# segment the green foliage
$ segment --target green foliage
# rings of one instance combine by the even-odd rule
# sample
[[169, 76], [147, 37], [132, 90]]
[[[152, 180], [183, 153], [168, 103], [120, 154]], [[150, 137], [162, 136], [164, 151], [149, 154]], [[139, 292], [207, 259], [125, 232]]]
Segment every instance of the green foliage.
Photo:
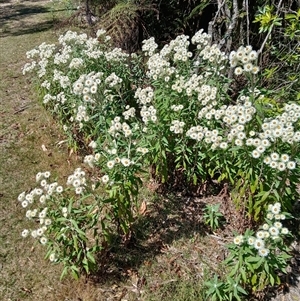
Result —
[[222, 218], [224, 218], [221, 212], [219, 212], [219, 210], [220, 204], [213, 204], [209, 205], [206, 205], [204, 209], [204, 218], [205, 224], [209, 225], [212, 230], [214, 230], [218, 229], [221, 225]]
[[[246, 218], [252, 221], [262, 221], [265, 207], [275, 202], [281, 205], [284, 210], [290, 209], [293, 201], [297, 196], [297, 186], [299, 175], [300, 106], [291, 99], [282, 103], [272, 97], [273, 91], [259, 88], [261, 79], [258, 65], [258, 54], [250, 45], [241, 47], [227, 55], [211, 42], [211, 36], [200, 30], [192, 37], [180, 35], [159, 50], [153, 38], [144, 41], [141, 54], [128, 54], [117, 48], [112, 49], [111, 38], [103, 30], [99, 30], [95, 39], [69, 31], [59, 38], [59, 46], [43, 44], [26, 54], [32, 61], [24, 66], [24, 72], [36, 71], [42, 102], [61, 122], [65, 131], [78, 145], [84, 147], [87, 154], [83, 160], [94, 173], [94, 182], [84, 181], [80, 188], [74, 184], [74, 177], [69, 181], [75, 190], [76, 198], [68, 195], [59, 195], [54, 203], [63, 204], [73, 217], [59, 217], [60, 207], [48, 211], [53, 221], [48, 229], [50, 249], [48, 256], [58, 246], [59, 260], [65, 264], [64, 274], [70, 271], [76, 276], [83, 272], [88, 273], [94, 271], [97, 253], [102, 251], [103, 246], [109, 248], [114, 242], [128, 239], [137, 214], [139, 191], [143, 183], [144, 170], [151, 169], [156, 178], [169, 186], [182, 181], [188, 186], [201, 184], [208, 180], [215, 180], [226, 185], [237, 208], [245, 209]], [[250, 269], [247, 257], [258, 258], [253, 247], [241, 244], [239, 248], [235, 246], [229, 247], [233, 255], [228, 260], [228, 265], [241, 274], [241, 280], [234, 278], [234, 273], [218, 287], [220, 292], [209, 291], [217, 297], [223, 293], [232, 298], [244, 289], [249, 290], [248, 285], [260, 290], [264, 285], [276, 283], [265, 275], [267, 268], [275, 280], [275, 270], [285, 266], [285, 257], [259, 259], [257, 267]], [[205, 220], [214, 230], [219, 226], [221, 216], [217, 207], [206, 207]], [[270, 254], [277, 249], [284, 252], [284, 245], [275, 240], [270, 242]], [[255, 282], [245, 283], [252, 271], [260, 273], [259, 284]], [[233, 94], [231, 88], [241, 80], [245, 82], [245, 87]], [[62, 241], [60, 237], [50, 237], [54, 233], [62, 233], [68, 238]], [[53, 197], [46, 187], [44, 193]]]

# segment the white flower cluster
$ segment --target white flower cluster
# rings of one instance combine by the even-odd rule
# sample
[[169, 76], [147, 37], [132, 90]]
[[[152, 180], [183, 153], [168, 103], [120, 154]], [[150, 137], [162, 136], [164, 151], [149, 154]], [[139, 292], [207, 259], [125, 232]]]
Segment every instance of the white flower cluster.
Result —
[[257, 60], [258, 55], [256, 51], [251, 48], [253, 47], [249, 45], [245, 47], [244, 46], [240, 46], [237, 51], [232, 51], [229, 56], [230, 66], [235, 68], [234, 72], [236, 75], [240, 75], [244, 73], [244, 72], [248, 72], [253, 74], [257, 74], [259, 71], [259, 67], [253, 64], [253, 62]]
[[136, 109], [134, 107], [130, 107], [128, 104], [125, 108], [127, 110], [123, 112], [122, 115], [123, 115], [125, 120], [131, 119], [129, 118], [131, 117], [135, 117], [136, 113]]
[[105, 80], [105, 83], [109, 85], [109, 87], [113, 87], [121, 83], [122, 83], [122, 79], [119, 77], [113, 72], [112, 74], [108, 76]]
[[149, 152], [148, 148], [138, 147], [137, 147], [136, 151], [143, 154], [143, 155]]
[[181, 111], [184, 107], [183, 105], [172, 105], [171, 107], [171, 111], [172, 110], [175, 112]]
[[[227, 57], [224, 52], [223, 52], [219, 49], [217, 44], [212, 44], [214, 45], [208, 45], [203, 48], [200, 52], [199, 55], [202, 59], [215, 64], [213, 65], [219, 64], [223, 64], [223, 61], [227, 60]], [[199, 46], [198, 44], [197, 48]]]
[[107, 61], [119, 62], [122, 61], [126, 60], [129, 56], [130, 55], [126, 53], [120, 48], [115, 48], [111, 51], [108, 51], [104, 52], [104, 55]]
[[65, 45], [64, 47], [60, 49], [60, 51], [55, 54], [54, 57], [54, 63], [55, 65], [66, 64], [70, 59], [71, 55], [73, 51], [71, 46], [69, 45]]
[[300, 105], [295, 104], [286, 104], [283, 109], [284, 112], [280, 115], [276, 116], [276, 118], [267, 120], [262, 124], [262, 128], [263, 132], [258, 135], [262, 139], [269, 139], [274, 142], [278, 139], [280, 139], [284, 142], [286, 142], [289, 144], [298, 143], [300, 140], [300, 131], [295, 132], [293, 124], [300, 120]]
[[85, 173], [81, 168], [77, 168], [72, 175], [69, 176], [67, 180], [67, 185], [72, 186], [75, 188], [75, 193], [78, 194], [82, 194], [85, 189], [86, 182]]
[[170, 127], [170, 131], [176, 133], [174, 134], [179, 134], [183, 133], [183, 129], [185, 124], [185, 122], [177, 120], [173, 120], [172, 123], [172, 125]]
[[114, 137], [119, 137], [121, 131], [125, 135], [123, 136], [128, 137], [132, 135], [132, 131], [129, 125], [125, 122], [121, 123], [121, 118], [117, 116], [111, 121], [111, 125], [108, 131], [108, 133]]
[[[286, 218], [284, 214], [281, 214], [281, 207], [280, 203], [276, 203], [273, 205], [269, 205], [267, 215], [267, 223], [263, 224], [260, 230], [256, 232], [255, 237], [251, 236], [247, 238], [247, 244], [254, 247], [258, 252], [259, 256], [266, 257], [270, 251], [267, 247], [268, 243], [272, 242], [273, 240], [281, 238], [281, 235], [287, 235], [290, 231], [285, 227], [283, 227], [282, 223], [278, 220], [283, 220]], [[246, 241], [243, 235], [239, 235], [234, 238], [234, 242], [236, 245], [240, 245]]]
[[84, 65], [84, 62], [82, 58], [73, 58], [70, 63], [69, 66], [70, 69], [74, 68], [75, 69], [79, 69], [80, 67]]
[[48, 90], [50, 90], [51, 84], [48, 80], [45, 80], [45, 81], [41, 83], [41, 87], [43, 87], [47, 89]]
[[149, 103], [153, 100], [154, 95], [153, 90], [151, 87], [147, 87], [143, 89], [139, 87], [136, 91], [134, 96], [137, 100], [137, 103], [139, 103], [143, 105], [145, 105]]
[[[121, 164], [120, 163], [125, 167], [127, 167], [135, 163], [128, 158], [124, 157], [120, 159], [121, 158], [117, 157], [113, 160], [111, 160], [107, 162], [107, 166], [110, 170], [111, 169], [117, 164]], [[103, 182], [103, 179], [102, 180]]]
[[43, 103], [46, 104], [50, 101], [52, 100], [56, 100], [56, 96], [53, 96], [49, 94], [46, 94], [43, 98]]
[[75, 118], [76, 120], [77, 121], [81, 123], [83, 121], [87, 122], [88, 120], [89, 122], [89, 115], [88, 115], [86, 106], [80, 105], [77, 109], [77, 113]]
[[93, 154], [88, 155], [84, 157], [84, 163], [88, 164], [90, 167], [94, 167], [94, 164], [99, 161], [99, 160], [101, 156], [99, 153], [97, 153], [93, 155]]
[[68, 76], [63, 74], [62, 72], [56, 69], [54, 69], [53, 74], [53, 82], [57, 81], [58, 82], [59, 82], [62, 88], [65, 89], [70, 86], [71, 82]]
[[157, 48], [158, 46], [155, 42], [154, 38], [152, 37], [148, 39], [143, 41], [142, 44], [143, 44], [142, 46], [142, 50], [145, 54], [147, 56], [152, 56]]
[[144, 105], [144, 107], [143, 105], [140, 112], [142, 119], [142, 120], [146, 125], [148, 122], [149, 121], [155, 122], [157, 121], [156, 110], [153, 106], [150, 106], [148, 107]]
[[97, 93], [99, 83], [100, 85], [102, 81], [103, 72], [97, 72], [97, 73], [93, 71], [88, 74], [82, 74], [73, 84], [73, 93], [76, 95], [83, 95], [83, 99], [85, 102], [89, 102], [93, 103], [94, 102], [93, 97], [93, 95]]
[[[197, 80], [193, 86], [189, 87], [197, 92], [198, 92], [198, 101], [201, 101], [201, 103], [204, 107], [212, 101], [216, 99], [217, 93], [217, 88], [206, 84], [199, 86], [196, 85], [196, 82], [200, 82]], [[198, 117], [199, 119], [199, 114]], [[199, 79], [199, 76], [198, 77]]]
[[205, 46], [208, 45], [211, 41], [211, 36], [209, 34], [205, 33], [203, 29], [200, 29], [199, 31], [195, 33], [193, 37], [191, 39], [192, 44], [198, 45], [197, 46], [198, 49], [202, 49], [204, 45]]
[[[59, 186], [57, 182], [48, 183], [48, 179], [50, 176], [50, 172], [38, 172], [36, 176], [36, 180], [41, 187], [35, 188], [28, 193], [23, 192], [18, 196], [18, 200], [21, 204], [23, 208], [33, 205], [36, 200], [41, 204], [45, 204], [48, 199], [54, 194], [59, 194], [63, 192], [63, 187]], [[43, 244], [47, 244], [47, 237], [46, 239], [45, 234], [47, 227], [51, 225], [52, 221], [50, 218], [47, 218], [48, 207], [45, 207], [41, 210], [36, 208], [34, 209], [28, 209], [26, 212], [26, 217], [31, 220], [33, 219], [41, 225], [36, 229], [31, 230], [25, 229], [22, 232], [22, 236], [26, 237], [30, 234], [34, 238], [38, 239]]]
[[87, 34], [83, 33], [84, 34], [79, 34], [76, 32], [70, 31], [69, 29], [64, 35], [60, 35], [58, 39], [59, 43], [60, 44], [64, 46], [71, 42], [80, 45], [82, 45], [86, 43], [86, 41], [88, 38]]

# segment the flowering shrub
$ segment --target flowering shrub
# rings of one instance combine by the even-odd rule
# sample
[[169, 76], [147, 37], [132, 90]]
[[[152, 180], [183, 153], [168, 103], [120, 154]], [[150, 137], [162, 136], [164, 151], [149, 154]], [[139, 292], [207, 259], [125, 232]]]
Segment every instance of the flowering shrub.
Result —
[[[66, 133], [74, 140], [82, 142], [91, 151], [83, 160], [89, 167], [99, 169], [102, 177], [94, 185], [104, 187], [103, 197], [95, 193], [90, 185], [78, 179], [71, 183], [75, 189], [75, 198], [56, 191], [49, 196], [56, 200], [51, 202], [56, 209], [47, 210], [51, 216], [51, 225], [45, 231], [54, 235], [52, 241], [45, 235], [44, 243], [49, 245], [49, 257], [58, 245], [63, 247], [59, 258], [77, 274], [83, 267], [87, 272], [92, 270], [94, 254], [102, 250], [98, 239], [86, 252], [77, 246], [89, 244], [90, 231], [95, 231], [94, 238], [101, 232], [105, 241], [109, 242], [110, 227], [102, 222], [105, 215], [119, 233], [128, 237], [135, 214], [139, 188], [142, 184], [143, 169], [151, 165], [161, 182], [170, 182], [178, 170], [183, 175], [186, 182], [196, 184], [211, 179], [230, 183], [230, 194], [238, 207], [245, 207], [249, 218], [257, 220], [262, 218], [261, 212], [269, 203], [278, 202], [284, 210], [291, 208], [291, 202], [297, 195], [296, 186], [299, 176], [300, 106], [292, 101], [271, 105], [265, 96], [268, 92], [258, 88], [260, 78], [257, 63], [257, 52], [250, 46], [242, 46], [228, 55], [211, 42], [211, 37], [200, 29], [191, 39], [182, 34], [159, 50], [153, 38], [143, 41], [142, 53], [129, 55], [117, 48], [111, 50], [110, 39], [103, 30], [99, 30], [96, 38], [89, 38], [84, 34], [69, 32], [59, 38], [59, 46], [43, 44], [26, 54], [32, 61], [24, 66], [23, 73], [36, 71], [42, 101], [60, 120]], [[236, 79], [242, 76], [248, 84], [235, 96], [231, 91]], [[66, 242], [54, 233], [62, 232], [72, 243]], [[72, 213], [73, 207], [76, 213], [71, 220], [63, 215]], [[87, 205], [88, 213], [83, 210]], [[64, 231], [73, 231], [70, 235]]]
[[223, 263], [226, 268], [227, 276], [226, 282], [219, 281], [215, 280], [207, 283], [210, 288], [207, 292], [207, 296], [215, 296], [219, 298], [218, 300], [232, 300], [233, 295], [237, 300], [241, 300], [240, 296], [248, 291], [260, 291], [268, 285], [280, 284], [280, 279], [277, 272], [286, 273], [287, 261], [292, 256], [288, 255], [289, 249], [286, 244], [285, 237], [289, 234], [289, 230], [283, 226], [281, 221], [291, 216], [281, 211], [281, 205], [278, 203], [268, 205], [268, 210], [265, 222], [255, 234], [252, 230], [247, 230], [244, 235], [239, 235], [234, 238], [233, 243], [229, 245], [229, 256]]

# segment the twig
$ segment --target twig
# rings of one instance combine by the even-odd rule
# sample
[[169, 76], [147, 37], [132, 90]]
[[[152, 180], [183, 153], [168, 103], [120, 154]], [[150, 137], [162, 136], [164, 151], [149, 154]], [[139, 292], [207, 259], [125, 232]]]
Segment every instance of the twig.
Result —
[[[271, 34], [273, 27], [273, 23], [270, 28], [266, 37], [265, 38], [261, 47], [258, 51], [257, 53], [259, 54], [257, 55], [261, 54], [264, 48], [267, 41], [268, 41], [269, 37]], [[280, 0], [280, 1], [277, 8], [276, 15], [277, 16], [279, 12], [282, 1], [283, 0]]]
[[227, 38], [229, 38], [227, 42], [227, 47], [226, 45], [227, 50], [230, 50], [231, 45], [232, 41], [231, 35], [233, 30], [234, 29], [236, 25], [239, 12], [238, 7], [238, 2], [237, 0], [233, 0], [233, 15], [231, 21], [225, 34], [223, 39], [220, 41], [219, 45], [222, 46], [224, 45]]

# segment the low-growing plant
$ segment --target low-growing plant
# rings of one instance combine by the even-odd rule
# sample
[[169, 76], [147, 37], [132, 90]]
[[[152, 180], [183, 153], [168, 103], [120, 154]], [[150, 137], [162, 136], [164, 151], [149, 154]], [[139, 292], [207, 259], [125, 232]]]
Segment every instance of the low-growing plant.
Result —
[[110, 182], [109, 175], [104, 175], [100, 181], [92, 182], [87, 178], [85, 173], [81, 168], [77, 168], [73, 174], [69, 176], [65, 187], [60, 185], [56, 182], [50, 182], [50, 172], [39, 172], [36, 176], [38, 186], [29, 192], [22, 192], [17, 199], [26, 210], [26, 218], [31, 221], [31, 227], [26, 229], [22, 233], [23, 237], [31, 236], [47, 248], [46, 258], [55, 263], [62, 263], [64, 267], [61, 278], [70, 272], [76, 279], [82, 274], [89, 274], [99, 269], [98, 257], [110, 247], [117, 234], [120, 238], [128, 236], [133, 218], [134, 204], [132, 197], [137, 195], [139, 183], [133, 179], [124, 177], [117, 182]]
[[224, 217], [222, 213], [220, 211], [219, 213], [220, 204], [213, 204], [209, 205], [206, 205], [204, 209], [204, 220], [205, 224], [209, 225], [212, 230], [216, 230], [217, 229], [221, 226], [222, 220]]
[[[268, 206], [265, 222], [258, 231], [254, 232], [253, 230], [247, 229], [243, 235], [237, 235], [234, 239], [232, 244], [228, 245], [229, 254], [223, 263], [226, 273], [226, 281], [219, 280], [217, 275], [214, 276], [214, 280], [207, 283], [209, 288], [207, 295], [215, 296], [215, 300], [231, 300], [234, 296], [238, 301], [243, 294], [261, 291], [269, 285], [273, 286], [280, 284], [280, 273], [285, 274], [288, 261], [291, 257], [289, 254], [289, 249], [285, 238], [289, 235], [289, 230], [283, 226], [282, 221], [291, 216], [287, 213], [281, 212], [281, 205], [277, 203]], [[232, 292], [230, 288], [236, 288]]]

